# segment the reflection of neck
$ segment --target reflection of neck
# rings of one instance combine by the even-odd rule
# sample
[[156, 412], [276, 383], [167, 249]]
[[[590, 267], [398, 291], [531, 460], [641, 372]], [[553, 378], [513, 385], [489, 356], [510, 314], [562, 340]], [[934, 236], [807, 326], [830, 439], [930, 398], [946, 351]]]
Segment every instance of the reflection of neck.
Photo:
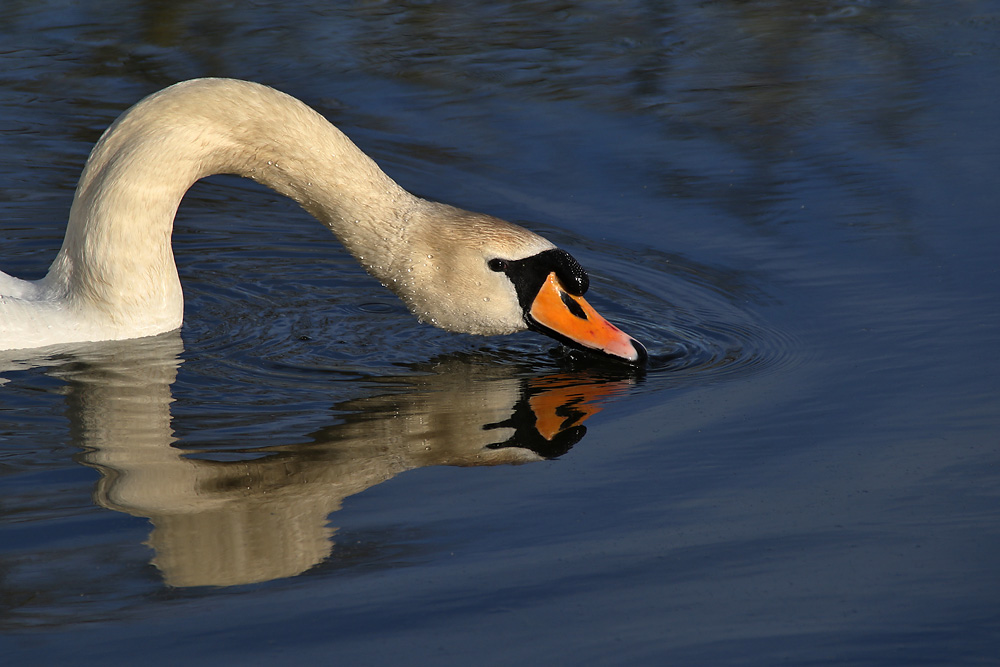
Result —
[[[172, 586], [245, 584], [298, 574], [329, 556], [334, 530], [327, 525], [328, 516], [341, 507], [342, 500], [409, 469], [429, 465], [486, 465], [539, 460], [543, 457], [521, 444], [526, 439], [562, 453], [573, 443], [558, 440], [548, 412], [568, 415], [563, 429], [576, 440], [583, 420], [598, 408], [585, 407], [621, 390], [621, 383], [591, 383], [569, 376], [530, 379], [526, 387], [513, 369], [464, 363], [438, 365], [434, 374], [408, 376], [390, 385], [409, 389], [345, 402], [334, 407], [343, 420], [314, 434], [310, 444], [274, 446], [252, 450], [252, 460], [223, 462], [182, 456], [182, 451], [171, 446], [170, 389], [178, 371], [181, 342], [177, 333], [152, 339], [105, 344], [94, 357], [59, 372], [69, 383], [69, 413], [84, 462], [103, 472], [94, 499], [104, 507], [151, 519], [154, 526], [149, 543], [156, 553], [154, 562]], [[535, 430], [537, 420], [548, 424], [544, 437]], [[539, 398], [556, 397], [559, 404]]]
[[[262, 581], [300, 573], [328, 555], [332, 531], [325, 526], [326, 515], [339, 508], [340, 498], [304, 494], [275, 503], [252, 493], [226, 492], [217, 487], [220, 471], [210, 462], [187, 458], [174, 446], [170, 412], [171, 386], [176, 377], [182, 345], [177, 332], [152, 339], [102, 344], [94, 357], [59, 373], [69, 382], [68, 410], [78, 445], [84, 450], [83, 461], [103, 472], [95, 494], [95, 501], [107, 508], [149, 518], [155, 524], [149, 543], [156, 553], [155, 561], [169, 585], [228, 585]], [[226, 471], [236, 473], [233, 463]]]

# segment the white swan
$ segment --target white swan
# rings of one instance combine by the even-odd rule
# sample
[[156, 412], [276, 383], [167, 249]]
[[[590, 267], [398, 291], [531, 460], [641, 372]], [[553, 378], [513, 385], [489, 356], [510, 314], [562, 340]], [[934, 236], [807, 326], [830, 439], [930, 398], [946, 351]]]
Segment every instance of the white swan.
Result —
[[421, 320], [452, 331], [488, 335], [534, 329], [572, 345], [640, 364], [646, 357], [641, 345], [602, 318], [580, 297], [587, 289], [587, 275], [572, 257], [538, 235], [501, 220], [420, 199], [403, 190], [341, 132], [299, 100], [262, 85], [237, 80], [201, 79], [180, 83], [147, 97], [113, 123], [92, 151], [77, 187], [63, 245], [44, 279], [26, 282], [0, 272], [0, 351], [57, 344], [142, 337], [177, 329], [182, 323], [183, 296], [171, 249], [172, 222], [184, 193], [199, 178], [224, 172], [251, 178], [291, 198], [330, 228], [367, 271], [393, 290]]

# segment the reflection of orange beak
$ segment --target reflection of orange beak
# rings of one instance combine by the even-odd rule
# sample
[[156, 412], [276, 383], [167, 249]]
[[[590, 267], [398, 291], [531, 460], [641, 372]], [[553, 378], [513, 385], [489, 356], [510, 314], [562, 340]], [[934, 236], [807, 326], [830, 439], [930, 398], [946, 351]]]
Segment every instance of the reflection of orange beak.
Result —
[[541, 436], [550, 441], [563, 431], [580, 425], [589, 418], [603, 409], [602, 403], [614, 396], [623, 393], [631, 383], [626, 381], [610, 382], [589, 382], [570, 375], [555, 375], [532, 380], [529, 384], [529, 405], [536, 418], [535, 426]]
[[581, 297], [572, 295], [562, 288], [554, 272], [549, 274], [532, 303], [529, 314], [531, 318], [544, 332], [575, 346], [601, 352], [637, 365], [644, 365], [647, 355], [643, 346], [602, 317]]

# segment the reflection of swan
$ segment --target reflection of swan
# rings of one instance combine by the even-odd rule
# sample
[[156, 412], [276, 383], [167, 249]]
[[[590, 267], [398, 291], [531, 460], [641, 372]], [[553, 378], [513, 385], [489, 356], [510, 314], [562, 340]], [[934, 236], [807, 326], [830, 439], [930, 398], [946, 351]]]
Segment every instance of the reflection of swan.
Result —
[[419, 199], [400, 188], [336, 128], [302, 102], [264, 86], [235, 80], [205, 79], [180, 83], [147, 98], [117, 119], [93, 150], [77, 188], [63, 245], [44, 280], [26, 282], [0, 273], [0, 349], [30, 348], [57, 343], [142, 337], [177, 329], [182, 321], [182, 293], [169, 242], [175, 213], [186, 190], [198, 179], [218, 172], [250, 177], [290, 197], [328, 226], [369, 272], [396, 292], [420, 319], [451, 331], [488, 335], [535, 329], [569, 343], [639, 363], [645, 356], [641, 346], [598, 315], [581, 297], [588, 287], [587, 275], [571, 256], [536, 234], [501, 220]]
[[[430, 465], [489, 465], [537, 461], [563, 454], [585, 434], [583, 423], [610, 397], [624, 391], [631, 381], [572, 372], [525, 378], [521, 368], [456, 360], [435, 362], [425, 373], [385, 379], [386, 392], [333, 405], [338, 421], [308, 436], [303, 444], [281, 444], [244, 451], [225, 449], [226, 461], [213, 460], [212, 452], [187, 452], [172, 446], [171, 389], [179, 366], [180, 338], [176, 333], [143, 340], [103, 344], [50, 372], [67, 381], [68, 415], [79, 446], [83, 449], [82, 461], [102, 472], [94, 499], [104, 507], [151, 519], [153, 529], [148, 543], [155, 551], [154, 562], [168, 584], [177, 586], [242, 584], [298, 574], [330, 556], [334, 531], [327, 523], [330, 514], [340, 509], [342, 500], [407, 470]], [[300, 434], [289, 433], [288, 441], [304, 441]]]

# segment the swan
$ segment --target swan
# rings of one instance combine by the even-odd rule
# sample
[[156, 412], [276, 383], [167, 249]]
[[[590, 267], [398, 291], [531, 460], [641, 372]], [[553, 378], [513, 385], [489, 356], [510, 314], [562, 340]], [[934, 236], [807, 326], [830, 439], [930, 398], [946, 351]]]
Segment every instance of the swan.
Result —
[[138, 338], [175, 330], [182, 325], [183, 295], [171, 248], [172, 223], [184, 193], [200, 178], [224, 172], [250, 178], [292, 199], [329, 228], [369, 274], [394, 291], [420, 320], [454, 332], [485, 335], [508, 334], [528, 329], [551, 336], [565, 344], [640, 366], [647, 359], [643, 346], [599, 315], [582, 297], [588, 287], [588, 275], [572, 256], [537, 234], [503, 220], [416, 197], [399, 186], [339, 130], [301, 101], [265, 85], [230, 79], [197, 79], [178, 83], [149, 96], [121, 115], [104, 133], [89, 156], [75, 192], [63, 244], [44, 279], [25, 281], [0, 272], [0, 350], [15, 350], [59, 344]]

